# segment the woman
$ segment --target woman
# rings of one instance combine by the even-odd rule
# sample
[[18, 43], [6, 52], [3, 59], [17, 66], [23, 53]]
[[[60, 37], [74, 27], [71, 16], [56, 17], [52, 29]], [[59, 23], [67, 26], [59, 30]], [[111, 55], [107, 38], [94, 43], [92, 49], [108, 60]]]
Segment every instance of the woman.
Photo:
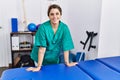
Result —
[[40, 70], [42, 65], [57, 64], [59, 63], [59, 56], [62, 50], [64, 54], [64, 61], [67, 66], [73, 66], [77, 64], [78, 63], [74, 62], [70, 63], [69, 60], [69, 51], [74, 48], [73, 42], [71, 36], [70, 32], [67, 25], [60, 21], [62, 14], [62, 10], [59, 5], [53, 4], [49, 6], [48, 11], [48, 16], [50, 20], [47, 21], [40, 25], [40, 26], [37, 32], [36, 33], [35, 40], [35, 44], [32, 51], [31, 56], [32, 59], [38, 63], [38, 66], [36, 67], [31, 67], [26, 70], [31, 71], [38, 71]]

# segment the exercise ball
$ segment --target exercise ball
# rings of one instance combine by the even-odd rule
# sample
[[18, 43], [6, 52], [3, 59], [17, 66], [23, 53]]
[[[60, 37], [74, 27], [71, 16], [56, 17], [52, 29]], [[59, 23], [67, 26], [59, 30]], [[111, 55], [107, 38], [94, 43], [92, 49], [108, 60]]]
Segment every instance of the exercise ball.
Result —
[[28, 26], [28, 30], [34, 32], [36, 31], [36, 24], [32, 23], [31, 22]]

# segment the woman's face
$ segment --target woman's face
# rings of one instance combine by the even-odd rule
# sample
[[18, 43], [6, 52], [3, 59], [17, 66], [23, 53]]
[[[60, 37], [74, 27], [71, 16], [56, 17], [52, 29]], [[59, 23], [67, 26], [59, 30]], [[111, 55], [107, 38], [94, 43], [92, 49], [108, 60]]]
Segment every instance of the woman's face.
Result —
[[51, 9], [49, 14], [49, 18], [52, 24], [58, 24], [60, 20], [61, 16], [60, 11], [56, 8], [52, 8], [54, 9]]

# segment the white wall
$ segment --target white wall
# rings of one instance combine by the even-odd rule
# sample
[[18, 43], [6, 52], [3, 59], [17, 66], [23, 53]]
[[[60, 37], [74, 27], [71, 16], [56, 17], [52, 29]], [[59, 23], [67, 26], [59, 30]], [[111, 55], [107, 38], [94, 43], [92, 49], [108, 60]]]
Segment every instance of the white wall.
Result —
[[[75, 49], [74, 48], [73, 52], [79, 52], [77, 51], [84, 52], [86, 53], [86, 59], [92, 59], [96, 58], [98, 54], [97, 55], [98, 51], [98, 47], [99, 33], [100, 24], [101, 8], [101, 0], [77, 0], [75, 1], [69, 1], [69, 5], [67, 6], [69, 6], [68, 11], [69, 15], [68, 13], [68, 24], [71, 30], [72, 36], [74, 41]], [[96, 49], [91, 48], [89, 52], [88, 49], [89, 45], [89, 41], [87, 44], [84, 50], [83, 49], [83, 45], [79, 42], [81, 41], [85, 42], [87, 38], [86, 30], [87, 31], [91, 31], [89, 32], [94, 31], [96, 33], [98, 33], [98, 35], [93, 38], [92, 46], [93, 45], [97, 46], [96, 47]]]
[[120, 6], [120, 0], [102, 0], [102, 5], [101, 22], [100, 31], [99, 44], [98, 53], [98, 57], [102, 57], [115, 56], [120, 55], [120, 35], [119, 37], [120, 31], [120, 8], [119, 10]]
[[[2, 8], [0, 8], [2, 12], [1, 13], [2, 17], [1, 15], [2, 19], [1, 17], [2, 24], [1, 22], [0, 25], [2, 25], [3, 29], [1, 29], [5, 32], [1, 33], [4, 35], [1, 35], [1, 40], [3, 44], [2, 46], [0, 43], [1, 57], [3, 58], [0, 58], [0, 61], [3, 63], [0, 63], [0, 66], [8, 66], [8, 63], [11, 62], [11, 58], [10, 43], [10, 39], [9, 35], [11, 35], [9, 33], [11, 29], [10, 21], [10, 17], [13, 17], [11, 16], [16, 15], [15, 12], [16, 14], [16, 10], [14, 6], [16, 4], [14, 4], [16, 0], [9, 1], [7, 0], [2, 0], [4, 1], [0, 1], [1, 5], [0, 6]], [[2, 53], [2, 50], [4, 50], [4, 53]], [[10, 11], [11, 10], [13, 11]]]
[[25, 28], [24, 26], [28, 27], [25, 25], [24, 24], [23, 22], [26, 20], [27, 24], [26, 22], [27, 26], [29, 23], [35, 23], [36, 25], [40, 23], [41, 21], [40, 22], [41, 18], [41, 9], [40, 0], [32, 1], [34, 0], [17, 0], [15, 4], [16, 4], [16, 12], [18, 13], [16, 13], [19, 23], [18, 27], [19, 25], [19, 31], [24, 31], [24, 27]]

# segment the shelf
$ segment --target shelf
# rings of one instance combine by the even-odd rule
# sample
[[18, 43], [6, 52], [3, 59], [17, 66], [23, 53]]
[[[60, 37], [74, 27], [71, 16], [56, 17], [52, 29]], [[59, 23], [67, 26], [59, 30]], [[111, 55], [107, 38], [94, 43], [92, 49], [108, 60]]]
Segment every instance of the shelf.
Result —
[[19, 34], [30, 34], [35, 35], [36, 32], [31, 32], [27, 31], [25, 32], [21, 31], [19, 32], [11, 32], [11, 36], [12, 35], [16, 34], [14, 35]]
[[[34, 39], [35, 33], [37, 32], [33, 32], [28, 31], [24, 32], [11, 32], [10, 35], [10, 39], [11, 43], [10, 41], [11, 45], [11, 49], [12, 59], [12, 67], [14, 67], [14, 60], [16, 56], [13, 56], [17, 53], [21, 53], [20, 54], [24, 55], [25, 52], [26, 54], [26, 52], [30, 54], [30, 53], [32, 50]], [[26, 41], [25, 43], [23, 42]], [[26, 42], [31, 42], [29, 43]], [[24, 44], [25, 44], [25, 45], [24, 46]], [[30, 47], [30, 45], [31, 45], [31, 46]], [[19, 47], [18, 48], [18, 46], [19, 46]], [[28, 48], [28, 46], [29, 46], [29, 47]], [[14, 49], [15, 49], [15, 50], [14, 51]]]
[[33, 49], [31, 48], [21, 48], [23, 49], [16, 50], [12, 50], [12, 52], [20, 52], [31, 51]]

